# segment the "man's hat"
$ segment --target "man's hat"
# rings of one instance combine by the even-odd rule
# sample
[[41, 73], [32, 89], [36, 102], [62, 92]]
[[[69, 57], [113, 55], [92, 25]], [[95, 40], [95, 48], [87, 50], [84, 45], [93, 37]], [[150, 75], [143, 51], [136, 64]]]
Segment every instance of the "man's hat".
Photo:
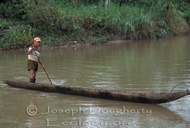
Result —
[[38, 42], [42, 40], [38, 37], [35, 37], [34, 40], [34, 42]]

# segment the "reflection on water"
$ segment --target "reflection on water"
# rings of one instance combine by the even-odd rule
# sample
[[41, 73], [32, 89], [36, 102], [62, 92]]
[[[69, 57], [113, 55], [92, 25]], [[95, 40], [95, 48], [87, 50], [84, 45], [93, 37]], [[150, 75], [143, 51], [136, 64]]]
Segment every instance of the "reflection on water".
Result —
[[[189, 104], [190, 100], [189, 96], [170, 103], [159, 105], [155, 105], [132, 103], [118, 101], [114, 101], [83, 97], [77, 96], [41, 92], [22, 89], [12, 88], [2, 83], [2, 79], [13, 79], [29, 81], [29, 74], [26, 65], [27, 58], [26, 51], [21, 50], [17, 51], [1, 52], [0, 65], [0, 112], [0, 123], [4, 128], [17, 127], [41, 128], [46, 127], [83, 128], [99, 128], [104, 127], [113, 128], [117, 127], [124, 128], [128, 127], [132, 128], [149, 127], [171, 127], [173, 128], [190, 127], [190, 117], [188, 113], [190, 109]], [[190, 57], [190, 39], [187, 35], [183, 37], [179, 37], [130, 43], [113, 44], [99, 45], [74, 49], [70, 48], [66, 49], [42, 49], [42, 61], [53, 83], [55, 84], [71, 86], [77, 86], [104, 89], [132, 91], [155, 92], [169, 92], [173, 87], [179, 83], [184, 83], [189, 85]], [[37, 82], [45, 83], [49, 83], [48, 78], [40, 66], [37, 75]], [[178, 86], [174, 91], [185, 90], [185, 86]], [[31, 104], [33, 108], [27, 111]], [[32, 117], [28, 115], [34, 114]]]

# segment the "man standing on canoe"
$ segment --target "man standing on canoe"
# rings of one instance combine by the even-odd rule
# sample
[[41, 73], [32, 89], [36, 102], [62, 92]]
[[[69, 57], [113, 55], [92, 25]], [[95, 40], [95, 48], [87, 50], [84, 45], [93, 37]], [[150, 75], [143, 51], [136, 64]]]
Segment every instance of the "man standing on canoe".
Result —
[[40, 58], [40, 53], [38, 47], [40, 46], [41, 40], [39, 37], [35, 37], [34, 39], [34, 43], [33, 45], [29, 47], [27, 54], [28, 54], [28, 63], [27, 61], [28, 70], [30, 73], [30, 83], [35, 83], [36, 79], [36, 73], [38, 70], [38, 63], [40, 63], [44, 69], [44, 66], [41, 61]]

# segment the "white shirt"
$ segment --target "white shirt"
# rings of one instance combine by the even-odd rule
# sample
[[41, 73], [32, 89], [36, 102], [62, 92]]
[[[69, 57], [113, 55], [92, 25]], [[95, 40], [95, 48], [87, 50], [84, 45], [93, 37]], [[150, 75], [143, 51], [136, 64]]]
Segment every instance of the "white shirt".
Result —
[[[28, 59], [34, 61], [38, 62], [38, 58], [40, 57], [40, 52], [36, 50], [34, 51], [33, 51], [29, 54], [28, 55]], [[32, 48], [33, 47], [29, 47], [28, 51], [30, 51]]]

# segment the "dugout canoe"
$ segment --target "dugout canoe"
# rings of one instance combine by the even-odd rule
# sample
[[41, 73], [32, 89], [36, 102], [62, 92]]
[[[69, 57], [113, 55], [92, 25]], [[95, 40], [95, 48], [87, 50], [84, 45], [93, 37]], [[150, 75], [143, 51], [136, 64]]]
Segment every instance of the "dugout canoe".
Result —
[[90, 97], [106, 99], [122, 101], [131, 102], [142, 103], [153, 104], [157, 104], [164, 103], [176, 100], [185, 96], [190, 95], [190, 91], [177, 92], [171, 93], [151, 93], [131, 92], [127, 92], [112, 90], [107, 90], [95, 89], [83, 87], [67, 86], [50, 84], [34, 83], [25, 82], [21, 81], [13, 80], [4, 80], [4, 83], [9, 85], [10, 86], [18, 88], [22, 88], [34, 90], [49, 92], [53, 92], [66, 94], [83, 96]]

